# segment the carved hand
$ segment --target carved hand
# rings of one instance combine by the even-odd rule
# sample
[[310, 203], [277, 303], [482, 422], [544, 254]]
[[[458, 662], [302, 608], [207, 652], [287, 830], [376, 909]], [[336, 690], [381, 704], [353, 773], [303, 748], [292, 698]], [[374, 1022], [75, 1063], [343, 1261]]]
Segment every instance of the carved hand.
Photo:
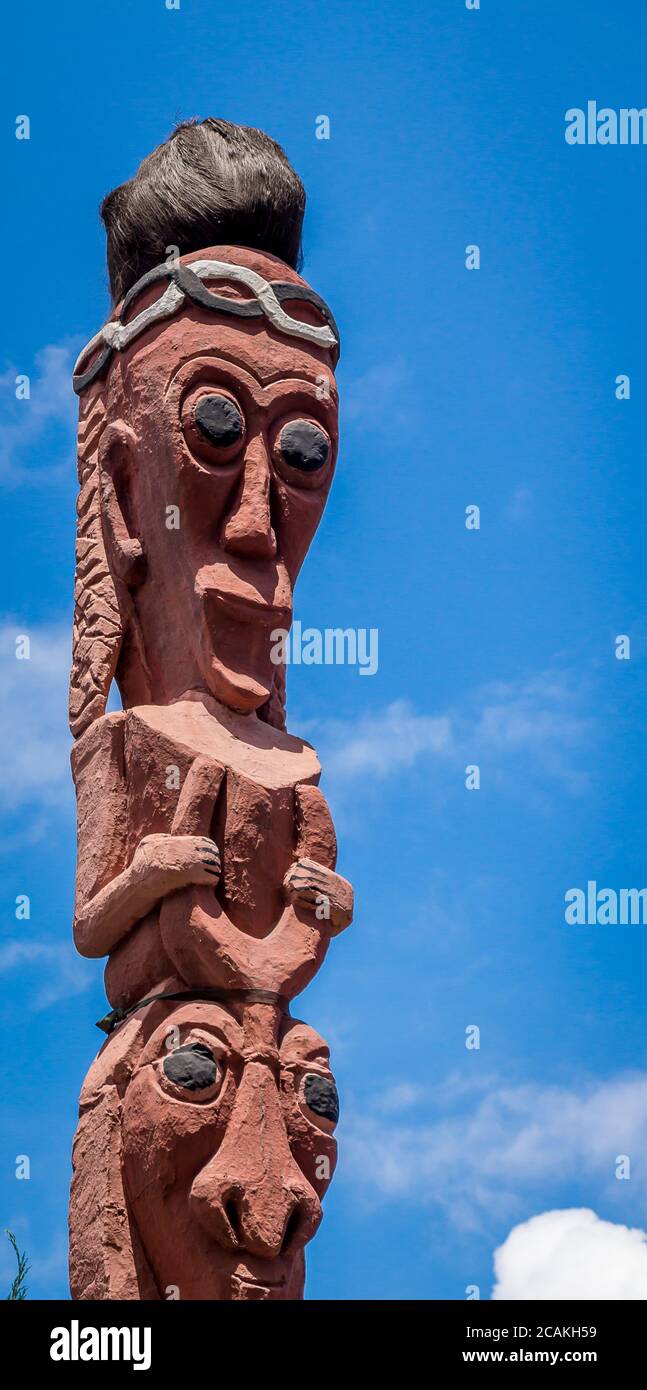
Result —
[[353, 913], [353, 889], [349, 882], [334, 871], [307, 857], [302, 857], [295, 861], [286, 874], [283, 883], [284, 893], [287, 901], [300, 904], [304, 907], [314, 909], [317, 919], [329, 923], [332, 935], [350, 925]]
[[134, 877], [139, 881], [153, 880], [157, 897], [165, 896], [168, 892], [194, 884], [217, 884], [221, 871], [220, 853], [214, 841], [205, 836], [188, 835], [153, 834], [144, 837], [140, 842], [135, 853], [132, 864]]
[[214, 887], [220, 875], [220, 854], [214, 842], [206, 836], [153, 834], [141, 839], [129, 866], [113, 879], [87, 903], [79, 907], [75, 916], [74, 931], [76, 946], [82, 955], [95, 958], [109, 953], [136, 923], [167, 895], [193, 885]]

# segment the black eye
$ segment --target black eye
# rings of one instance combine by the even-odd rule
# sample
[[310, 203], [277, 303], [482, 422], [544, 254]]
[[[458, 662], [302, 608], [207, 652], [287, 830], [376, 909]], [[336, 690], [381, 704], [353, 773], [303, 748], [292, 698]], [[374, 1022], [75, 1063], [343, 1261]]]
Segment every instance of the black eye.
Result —
[[200, 397], [195, 407], [195, 421], [201, 433], [216, 447], [229, 448], [242, 439], [244, 427], [240, 411], [234, 402], [227, 397], [219, 395], [209, 395]]
[[218, 1067], [214, 1055], [206, 1045], [198, 1043], [177, 1048], [163, 1060], [163, 1069], [168, 1079], [178, 1086], [190, 1091], [199, 1091], [214, 1085], [218, 1075]]
[[306, 1075], [304, 1085], [304, 1098], [309, 1108], [315, 1113], [336, 1124], [339, 1117], [339, 1101], [337, 1089], [332, 1080], [315, 1073]]
[[312, 473], [323, 467], [329, 456], [329, 441], [325, 433], [313, 423], [303, 420], [295, 420], [287, 423], [280, 432], [279, 447], [284, 461], [288, 466], [304, 473]]

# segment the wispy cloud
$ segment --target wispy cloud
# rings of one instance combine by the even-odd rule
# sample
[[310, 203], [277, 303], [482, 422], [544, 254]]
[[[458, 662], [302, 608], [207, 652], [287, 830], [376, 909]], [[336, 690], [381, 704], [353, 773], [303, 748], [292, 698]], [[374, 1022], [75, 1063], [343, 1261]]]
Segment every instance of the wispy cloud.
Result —
[[519, 682], [491, 683], [476, 695], [472, 705], [477, 716], [473, 730], [463, 732], [473, 746], [483, 749], [486, 755], [502, 759], [529, 755], [543, 774], [559, 782], [571, 793], [583, 792], [589, 785], [588, 773], [577, 755], [584, 746], [592, 741], [596, 726], [594, 718], [582, 710], [584, 682], [581, 675], [549, 671]]
[[450, 765], [456, 774], [469, 764], [490, 760], [497, 780], [504, 779], [506, 767], [522, 758], [544, 777], [552, 778], [573, 794], [588, 786], [588, 776], [577, 755], [594, 733], [594, 720], [582, 710], [582, 682], [568, 673], [548, 672], [516, 682], [487, 684], [466, 698], [460, 706], [438, 713], [418, 712], [410, 702], [399, 699], [377, 713], [369, 713], [355, 721], [328, 720], [318, 726], [316, 733], [328, 777], [341, 787], [366, 776], [382, 780], [427, 761]]
[[523, 522], [529, 515], [532, 507], [533, 495], [530, 489], [524, 486], [518, 486], [513, 493], [508, 502], [505, 509], [505, 518], [514, 522]]
[[[0, 779], [0, 815], [30, 803], [33, 814], [29, 825], [25, 824], [23, 835], [33, 835], [41, 814], [73, 805], [69, 765], [70, 737], [67, 726], [67, 689], [71, 641], [69, 629], [61, 624], [33, 626], [23, 620], [12, 622], [6, 619], [0, 625], [0, 723], [5, 733], [3, 752], [3, 775]], [[17, 658], [16, 638], [29, 637], [29, 659]], [[11, 840], [13, 832], [10, 826], [7, 833]]]
[[391, 429], [410, 430], [415, 426], [414, 397], [411, 369], [404, 356], [400, 354], [391, 359], [376, 363], [364, 373], [348, 383], [344, 394], [343, 413], [344, 423], [352, 426], [357, 422], [364, 424], [368, 420], [374, 420], [376, 399], [384, 413], [388, 413]]
[[452, 720], [447, 716], [435, 717], [417, 713], [408, 701], [400, 700], [392, 703], [377, 715], [369, 714], [350, 725], [340, 721], [327, 721], [322, 730], [327, 744], [326, 763], [327, 774], [338, 779], [350, 780], [367, 775], [382, 779], [413, 765], [424, 756], [447, 756], [453, 748]]
[[[0, 477], [5, 483], [22, 484], [31, 481], [41, 481], [44, 475], [57, 476], [67, 469], [74, 452], [74, 439], [78, 407], [71, 383], [72, 368], [80, 343], [65, 342], [46, 346], [36, 354], [33, 374], [24, 367], [9, 366], [0, 376]], [[29, 399], [17, 399], [16, 394], [16, 376], [30, 375]], [[33, 464], [35, 453], [44, 460], [42, 464]], [[29, 465], [25, 460], [31, 455]]]
[[96, 972], [78, 956], [71, 941], [56, 942], [52, 943], [16, 937], [0, 946], [0, 977], [16, 972], [20, 974], [22, 984], [27, 986], [28, 1008], [33, 1012], [40, 1012], [61, 1000], [83, 992], [95, 982]]
[[[570, 1088], [536, 1084], [509, 1086], [482, 1080], [471, 1095], [460, 1087], [451, 1105], [452, 1084], [424, 1097], [416, 1090], [409, 1099], [409, 1118], [384, 1124], [385, 1097], [380, 1098], [381, 1111], [358, 1109], [347, 1118], [343, 1142], [345, 1176], [372, 1201], [407, 1201], [440, 1208], [454, 1226], [467, 1230], [481, 1229], [496, 1221], [514, 1219], [539, 1192], [543, 1200], [551, 1184], [556, 1191], [563, 1183], [585, 1183], [597, 1199], [619, 1200], [628, 1184], [617, 1181], [615, 1163], [619, 1155], [628, 1155], [633, 1165], [631, 1192], [647, 1196], [647, 1173], [640, 1170], [640, 1158], [647, 1144], [647, 1076], [632, 1074]], [[396, 1086], [391, 1114], [403, 1110], [403, 1088]]]

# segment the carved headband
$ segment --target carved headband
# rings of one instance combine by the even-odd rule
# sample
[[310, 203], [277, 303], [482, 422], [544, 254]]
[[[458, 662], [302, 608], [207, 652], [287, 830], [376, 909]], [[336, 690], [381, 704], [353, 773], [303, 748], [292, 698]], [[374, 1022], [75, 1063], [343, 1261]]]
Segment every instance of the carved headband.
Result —
[[[194, 260], [190, 265], [162, 264], [147, 273], [126, 293], [118, 319], [110, 319], [80, 353], [74, 368], [73, 387], [78, 395], [106, 371], [114, 352], [123, 350], [151, 325], [177, 313], [188, 299], [209, 311], [246, 318], [266, 317], [279, 332], [336, 350], [336, 360], [339, 353], [339, 333], [331, 312], [323, 300], [307, 286], [286, 282], [269, 282], [250, 268], [213, 259]], [[326, 326], [316, 326], [293, 318], [282, 309], [283, 300], [302, 300], [313, 304], [324, 318]], [[161, 297], [125, 324], [124, 318], [133, 302], [147, 287], [167, 277], [169, 282]], [[214, 293], [203, 284], [204, 280], [238, 281], [252, 290], [252, 299], [236, 300]], [[96, 351], [96, 360], [84, 371], [84, 366]]]
[[289, 1017], [289, 1001], [283, 996], [275, 992], [261, 989], [228, 989], [205, 988], [185, 991], [163, 992], [143, 999], [126, 1009], [115, 1008], [96, 1024], [99, 1029], [109, 1035], [122, 1023], [134, 1013], [150, 1004], [161, 1000], [193, 1002], [202, 1001], [222, 1003], [226, 1005], [233, 1000], [243, 1004], [267, 1004], [281, 1009]]

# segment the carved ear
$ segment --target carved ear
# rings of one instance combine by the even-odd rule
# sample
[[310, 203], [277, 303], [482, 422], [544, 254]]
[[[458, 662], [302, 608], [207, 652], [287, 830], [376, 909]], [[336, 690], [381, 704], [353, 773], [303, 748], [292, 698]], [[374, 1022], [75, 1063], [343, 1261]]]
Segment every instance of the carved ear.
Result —
[[131, 480], [136, 450], [136, 435], [122, 420], [108, 424], [103, 433], [99, 448], [99, 466], [102, 516], [105, 542], [113, 572], [130, 588], [136, 587], [145, 577], [146, 563], [141, 542], [133, 530], [134, 524], [131, 502]]

